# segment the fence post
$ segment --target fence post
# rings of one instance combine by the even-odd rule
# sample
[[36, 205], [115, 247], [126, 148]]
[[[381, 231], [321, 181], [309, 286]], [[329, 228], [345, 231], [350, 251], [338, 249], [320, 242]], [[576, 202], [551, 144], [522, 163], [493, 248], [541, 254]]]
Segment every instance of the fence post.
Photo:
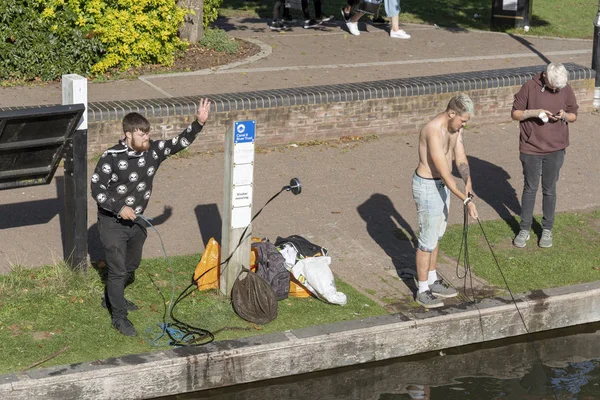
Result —
[[65, 231], [64, 257], [74, 269], [79, 268], [86, 269], [88, 262], [87, 231], [88, 227], [87, 198], [88, 187], [87, 168], [87, 134], [88, 130], [87, 119], [87, 79], [75, 74], [62, 75], [62, 105], [83, 103], [86, 107], [79, 125], [73, 137], [66, 145], [64, 169], [65, 185], [64, 189], [65, 203]]

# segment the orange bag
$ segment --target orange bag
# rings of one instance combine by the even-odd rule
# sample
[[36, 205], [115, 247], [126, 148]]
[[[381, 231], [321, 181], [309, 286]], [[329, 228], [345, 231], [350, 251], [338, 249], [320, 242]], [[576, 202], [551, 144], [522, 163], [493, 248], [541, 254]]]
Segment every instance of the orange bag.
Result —
[[220, 275], [220, 246], [216, 240], [211, 237], [208, 242], [200, 260], [196, 267], [193, 279], [196, 283], [199, 290], [205, 290], [217, 288], [219, 287]]
[[[208, 242], [199, 263], [197, 264], [193, 278], [197, 285], [199, 290], [207, 290], [221, 287], [220, 286], [220, 275], [221, 269], [219, 264], [221, 257], [220, 246], [216, 240], [211, 237]], [[256, 262], [257, 254], [256, 250], [252, 250], [251, 253], [250, 267], [251, 271], [255, 272], [257, 267]], [[252, 242], [261, 240], [257, 238], [252, 238]]]
[[294, 297], [303, 298], [307, 297], [311, 297], [311, 293], [299, 282], [294, 278], [293, 274], [290, 273], [290, 283], [289, 296]]

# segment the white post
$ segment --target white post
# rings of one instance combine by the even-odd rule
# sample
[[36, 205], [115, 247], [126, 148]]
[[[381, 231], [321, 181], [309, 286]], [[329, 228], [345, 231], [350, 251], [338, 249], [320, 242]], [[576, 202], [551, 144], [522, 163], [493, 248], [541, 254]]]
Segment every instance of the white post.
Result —
[[83, 114], [82, 120], [80, 126], [76, 129], [83, 130], [88, 128], [87, 107], [88, 103], [87, 92], [87, 79], [77, 74], [62, 75], [62, 105], [75, 104], [85, 104], [86, 110]]
[[225, 138], [225, 166], [223, 219], [222, 234], [221, 263], [231, 256], [228, 262], [221, 265], [220, 290], [222, 294], [231, 297], [231, 290], [243, 266], [250, 268], [250, 242], [252, 231], [251, 223], [252, 215], [254, 146], [256, 126], [256, 120], [236, 121], [227, 132]]

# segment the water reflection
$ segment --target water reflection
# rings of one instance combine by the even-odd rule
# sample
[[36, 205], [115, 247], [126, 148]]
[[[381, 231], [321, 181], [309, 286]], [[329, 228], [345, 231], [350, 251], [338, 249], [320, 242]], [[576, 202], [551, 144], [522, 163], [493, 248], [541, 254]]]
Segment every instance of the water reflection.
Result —
[[525, 336], [450, 349], [437, 353], [430, 353], [369, 364], [278, 379], [163, 398], [168, 399], [264, 400], [277, 399], [343, 400], [350, 399], [399, 400], [423, 399], [434, 400], [479, 400], [508, 399], [531, 400], [569, 400], [600, 399], [600, 348], [597, 344], [600, 337], [600, 323], [596, 323], [536, 334], [529, 338]]

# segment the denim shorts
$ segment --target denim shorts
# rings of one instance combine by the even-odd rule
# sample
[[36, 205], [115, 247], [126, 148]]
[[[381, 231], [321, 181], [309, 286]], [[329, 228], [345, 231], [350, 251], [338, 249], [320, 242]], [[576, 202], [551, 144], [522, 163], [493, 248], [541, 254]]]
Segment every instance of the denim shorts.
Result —
[[450, 192], [441, 179], [429, 179], [418, 176], [415, 171], [412, 184], [413, 195], [417, 208], [418, 223], [419, 227], [418, 242], [419, 249], [426, 252], [432, 252], [435, 248], [446, 230], [450, 200]]

